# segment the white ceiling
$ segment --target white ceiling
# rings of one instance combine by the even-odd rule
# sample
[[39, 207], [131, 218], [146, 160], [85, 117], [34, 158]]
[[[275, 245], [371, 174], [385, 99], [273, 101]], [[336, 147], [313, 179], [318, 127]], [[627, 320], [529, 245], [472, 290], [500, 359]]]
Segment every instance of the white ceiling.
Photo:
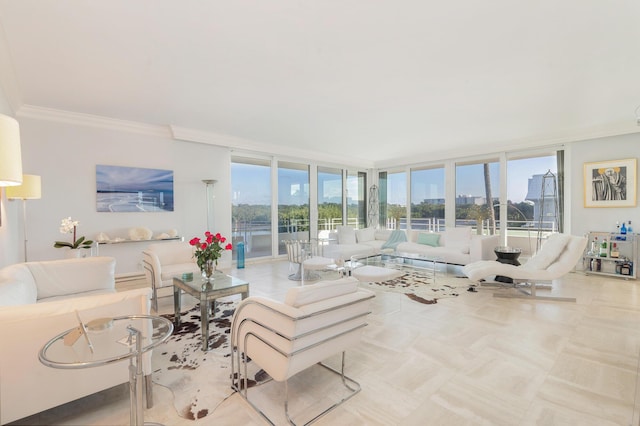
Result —
[[3, 57], [0, 61], [0, 82], [15, 109], [36, 106], [163, 126], [170, 125], [214, 142], [226, 140], [242, 148], [262, 145], [272, 151], [316, 153], [319, 159], [337, 155], [356, 163], [378, 165], [436, 157], [455, 152], [469, 154], [604, 135], [639, 131], [634, 112], [640, 104], [640, 0], [561, 0], [462, 0], [440, 1], [418, 0], [231, 0], [0, 0], [0, 19]]

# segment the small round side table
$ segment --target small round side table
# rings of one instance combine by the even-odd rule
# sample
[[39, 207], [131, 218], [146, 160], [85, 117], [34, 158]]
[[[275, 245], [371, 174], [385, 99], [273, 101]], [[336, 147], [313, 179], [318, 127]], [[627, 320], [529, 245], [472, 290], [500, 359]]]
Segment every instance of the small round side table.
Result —
[[[495, 253], [497, 257], [497, 261], [504, 264], [510, 264], [516, 266], [521, 265], [518, 259], [521, 253], [521, 248], [514, 248], [506, 246], [499, 246], [494, 249], [494, 253]], [[495, 278], [496, 281], [506, 283], [513, 283], [513, 279], [509, 277], [497, 275]]]

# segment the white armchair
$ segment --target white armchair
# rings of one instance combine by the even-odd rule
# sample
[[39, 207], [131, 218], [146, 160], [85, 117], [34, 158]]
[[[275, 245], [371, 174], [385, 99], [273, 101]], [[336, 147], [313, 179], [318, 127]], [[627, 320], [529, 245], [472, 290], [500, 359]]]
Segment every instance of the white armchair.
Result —
[[[562, 301], [571, 301], [575, 302], [575, 298], [541, 296], [536, 294], [536, 287], [538, 283], [549, 283], [556, 279], [560, 278], [572, 270], [580, 259], [587, 244], [587, 238], [568, 234], [557, 233], [551, 235], [542, 245], [537, 253], [522, 266], [500, 263], [496, 261], [479, 261], [471, 263], [463, 267], [463, 273], [476, 285], [482, 285], [482, 280], [498, 275], [505, 276], [513, 279], [513, 285], [522, 292], [513, 295], [495, 294], [500, 297], [522, 297]], [[517, 287], [526, 284], [530, 287], [529, 292]]]
[[[360, 391], [360, 384], [344, 375], [344, 350], [358, 344], [370, 310], [370, 302], [374, 295], [371, 291], [358, 288], [358, 281], [351, 277], [330, 281], [323, 281], [315, 284], [290, 288], [283, 303], [260, 297], [249, 297], [240, 303], [234, 314], [231, 330], [232, 386], [257, 411], [270, 422], [269, 418], [249, 399], [247, 380], [247, 364], [249, 359], [260, 367], [273, 379], [285, 385], [284, 411], [289, 422], [293, 423], [289, 411], [287, 379], [317, 363], [342, 377], [342, 382], [349, 391], [347, 396], [312, 419], [316, 419], [342, 403]], [[342, 370], [337, 370], [320, 363], [325, 359], [342, 351]], [[252, 393], [259, 387], [252, 387]]]
[[[150, 244], [143, 252], [143, 264], [147, 280], [151, 287], [153, 292], [152, 301], [154, 310], [158, 312], [158, 291], [163, 288], [172, 289], [173, 277], [188, 273], [200, 274], [200, 270], [197, 265], [192, 246], [185, 242], [174, 242]], [[173, 294], [169, 291], [167, 295]]]

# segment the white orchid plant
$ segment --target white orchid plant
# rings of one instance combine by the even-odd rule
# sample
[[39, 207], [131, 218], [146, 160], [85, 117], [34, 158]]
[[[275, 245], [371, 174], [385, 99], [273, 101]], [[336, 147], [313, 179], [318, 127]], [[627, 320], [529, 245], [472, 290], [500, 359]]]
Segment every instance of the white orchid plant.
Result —
[[60, 248], [67, 247], [71, 249], [86, 248], [90, 248], [93, 243], [93, 240], [86, 240], [84, 236], [76, 238], [77, 228], [79, 224], [79, 221], [75, 221], [70, 217], [62, 219], [60, 227], [60, 233], [65, 234], [73, 234], [73, 238], [71, 243], [62, 241], [57, 241], [53, 244], [55, 248]]

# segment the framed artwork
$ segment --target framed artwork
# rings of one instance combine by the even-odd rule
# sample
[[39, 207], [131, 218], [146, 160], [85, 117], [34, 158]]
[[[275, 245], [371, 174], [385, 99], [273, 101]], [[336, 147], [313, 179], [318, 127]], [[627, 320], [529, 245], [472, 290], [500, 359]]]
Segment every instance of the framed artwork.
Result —
[[174, 187], [173, 170], [167, 170], [143, 168], [96, 165], [96, 207], [98, 212], [163, 212], [174, 211]]
[[584, 207], [636, 207], [636, 199], [637, 163], [636, 158], [628, 159], [586, 163], [584, 165]]

